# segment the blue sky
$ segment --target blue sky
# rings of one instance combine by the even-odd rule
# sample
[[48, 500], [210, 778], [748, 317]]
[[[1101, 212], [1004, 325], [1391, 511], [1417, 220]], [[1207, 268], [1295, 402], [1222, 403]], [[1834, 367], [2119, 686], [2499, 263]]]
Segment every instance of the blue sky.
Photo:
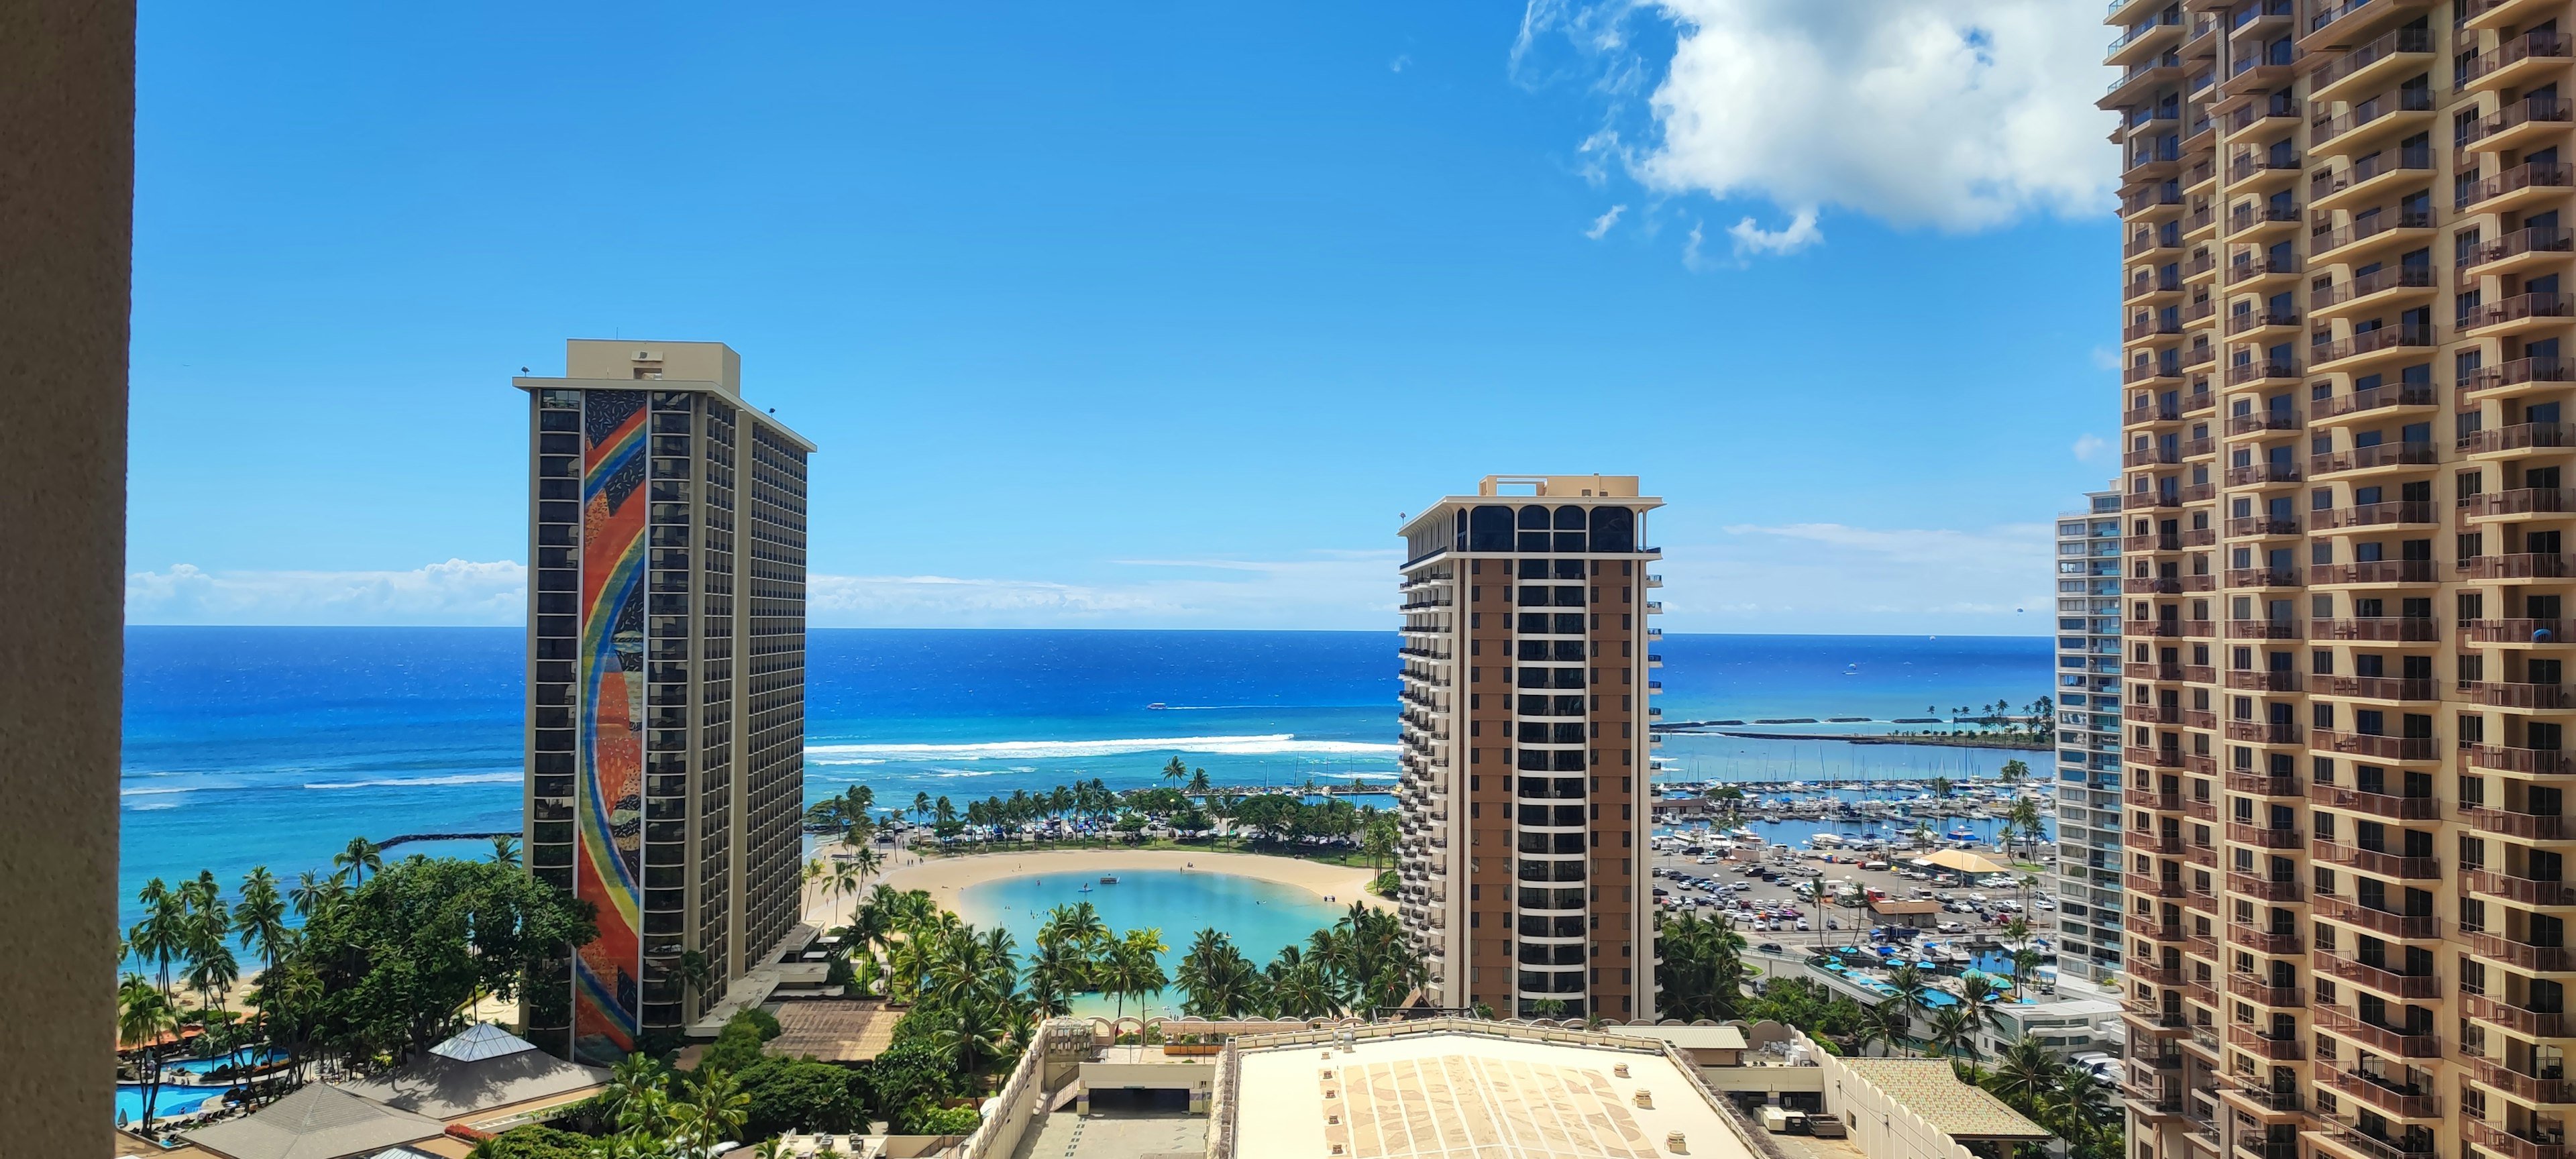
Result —
[[1391, 619], [1397, 517], [1493, 472], [1633, 472], [1671, 505], [1655, 519], [1673, 631], [2008, 632], [2044, 630], [2048, 517], [2113, 473], [2115, 277], [2098, 9], [2051, 0], [1695, 0], [1608, 8], [1443, 4], [859, 6], [188, 5], [152, 0], [142, 10], [128, 618], [147, 623], [516, 623], [520, 612], [525, 409], [510, 375], [560, 373], [566, 336], [723, 340], [742, 352], [746, 394], [823, 446], [812, 467], [816, 624], [1383, 628]]

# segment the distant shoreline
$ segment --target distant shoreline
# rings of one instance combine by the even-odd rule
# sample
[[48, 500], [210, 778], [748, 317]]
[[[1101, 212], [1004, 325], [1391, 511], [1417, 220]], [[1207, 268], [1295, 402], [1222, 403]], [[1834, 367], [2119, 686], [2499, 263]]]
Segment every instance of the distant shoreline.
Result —
[[1337, 866], [1297, 858], [1217, 851], [1127, 851], [1105, 848], [1096, 850], [1004, 851], [938, 858], [896, 868], [876, 879], [898, 891], [924, 889], [941, 908], [956, 912], [958, 897], [966, 887], [1031, 874], [1113, 875], [1122, 869], [1203, 872], [1244, 877], [1305, 890], [1342, 906], [1359, 899], [1378, 909], [1393, 910], [1393, 903], [1366, 891], [1373, 874], [1368, 869]]
[[1969, 735], [1961, 736], [1927, 735], [1776, 733], [1727, 730], [1693, 730], [1682, 730], [1676, 735], [1713, 735], [1742, 738], [1800, 741], [1828, 741], [1867, 745], [1918, 745], [1940, 747], [1981, 748], [2026, 751], [2047, 751], [2052, 745], [2038, 740]]

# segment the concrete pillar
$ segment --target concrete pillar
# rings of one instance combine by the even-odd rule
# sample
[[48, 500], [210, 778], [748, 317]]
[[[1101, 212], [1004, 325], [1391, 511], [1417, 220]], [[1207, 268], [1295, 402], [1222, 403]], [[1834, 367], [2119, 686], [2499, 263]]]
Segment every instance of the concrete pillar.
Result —
[[9, 795], [0, 829], [0, 1007], [9, 1021], [0, 1043], [0, 1149], [14, 1155], [104, 1155], [113, 1118], [114, 970], [128, 335], [132, 227], [135, 8], [131, 0], [23, 0], [0, 10], [0, 194], [0, 396], [10, 411], [0, 431], [0, 625], [0, 781]]

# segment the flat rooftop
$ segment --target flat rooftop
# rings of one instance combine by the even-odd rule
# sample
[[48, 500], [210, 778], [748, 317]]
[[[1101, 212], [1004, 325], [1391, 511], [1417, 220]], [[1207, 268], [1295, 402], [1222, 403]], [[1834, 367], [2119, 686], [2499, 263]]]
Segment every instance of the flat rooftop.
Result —
[[1666, 1137], [1679, 1131], [1693, 1159], [1755, 1159], [1754, 1154], [1692, 1079], [1660, 1047], [1597, 1045], [1563, 1033], [1551, 1037], [1433, 1031], [1357, 1037], [1352, 1049], [1306, 1042], [1275, 1046], [1239, 1044], [1236, 1154], [1243, 1159], [1431, 1159], [1667, 1159]]

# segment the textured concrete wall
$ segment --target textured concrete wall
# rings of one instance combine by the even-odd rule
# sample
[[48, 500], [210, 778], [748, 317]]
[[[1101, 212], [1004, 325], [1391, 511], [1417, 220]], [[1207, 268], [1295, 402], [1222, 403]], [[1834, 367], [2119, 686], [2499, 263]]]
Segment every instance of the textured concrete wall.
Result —
[[114, 923], [133, 144], [134, 6], [131, 0], [9, 0], [0, 3], [0, 406], [0, 676], [0, 1013], [0, 1154], [73, 1156], [106, 1155], [112, 1126]]

